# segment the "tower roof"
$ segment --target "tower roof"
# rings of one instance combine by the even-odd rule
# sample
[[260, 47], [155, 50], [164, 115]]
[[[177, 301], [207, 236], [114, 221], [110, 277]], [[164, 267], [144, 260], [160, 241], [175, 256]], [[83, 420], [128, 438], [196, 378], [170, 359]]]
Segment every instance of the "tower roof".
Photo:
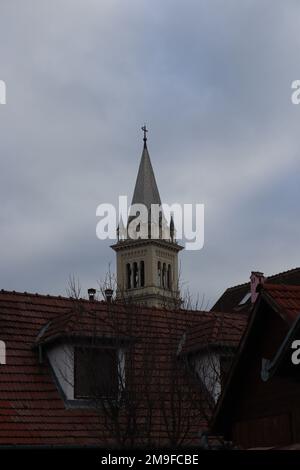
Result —
[[132, 200], [132, 204], [143, 204], [149, 209], [151, 208], [151, 204], [157, 204], [161, 205], [161, 201], [158, 189], [156, 182], [154, 173], [149, 154], [146, 141], [147, 140], [144, 136], [144, 145], [140, 163], [137, 177], [133, 196]]

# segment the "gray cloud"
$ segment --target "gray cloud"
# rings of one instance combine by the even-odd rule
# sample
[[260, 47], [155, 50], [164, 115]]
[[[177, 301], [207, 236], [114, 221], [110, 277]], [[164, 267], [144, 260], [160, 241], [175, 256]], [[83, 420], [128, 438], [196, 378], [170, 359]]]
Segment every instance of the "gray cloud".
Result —
[[199, 202], [206, 204], [205, 247], [198, 253], [182, 253], [182, 276], [193, 291], [212, 301], [229, 285], [247, 280], [251, 269], [260, 269], [268, 274], [297, 265], [300, 224], [296, 202], [299, 198], [299, 149], [298, 128], [300, 108], [290, 103], [290, 82], [300, 77], [300, 68], [297, 62], [300, 45], [298, 30], [300, 7], [297, 1], [246, 0], [158, 1], [84, 0], [12, 1], [1, 4], [0, 33], [0, 78], [7, 82], [7, 106], [0, 106], [0, 183], [1, 261], [0, 286], [9, 289], [64, 293], [69, 273], [76, 272], [85, 289], [104, 276], [109, 262], [114, 263], [114, 254], [107, 243], [95, 239], [95, 207], [102, 202], [115, 202], [119, 194], [132, 194], [141, 152], [141, 125], [145, 120], [150, 127], [149, 148], [162, 199], [168, 202]]

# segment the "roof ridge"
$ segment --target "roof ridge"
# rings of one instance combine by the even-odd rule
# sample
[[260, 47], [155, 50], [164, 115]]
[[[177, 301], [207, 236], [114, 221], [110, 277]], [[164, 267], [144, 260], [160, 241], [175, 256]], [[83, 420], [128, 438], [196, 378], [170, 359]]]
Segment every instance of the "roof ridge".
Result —
[[249, 283], [250, 285], [250, 281], [246, 282], [232, 286], [227, 288], [225, 292], [228, 291], [240, 288], [241, 287], [246, 287]]
[[[0, 294], [4, 294], [20, 296], [39, 298], [60, 300], [73, 301], [77, 300], [80, 301], [87, 302], [91, 302], [90, 300], [86, 298], [82, 298], [74, 299], [73, 297], [69, 297], [62, 295], [47, 294], [43, 294], [31, 292], [24, 291], [24, 292], [12, 290], [12, 291], [4, 289], [0, 289]], [[107, 303], [103, 300], [96, 300], [93, 302], [102, 303]]]
[[[96, 305], [104, 305], [108, 303], [103, 300], [94, 300], [92, 303], [89, 299], [83, 298], [75, 299], [71, 297], [61, 296], [63, 295], [43, 294], [35, 293], [24, 291], [24, 292], [12, 290], [12, 291], [1, 289], [0, 292], [0, 301], [1, 299], [1, 294], [13, 295], [14, 296], [26, 297], [28, 300], [36, 298], [44, 299], [65, 301], [69, 303], [79, 301], [89, 305], [93, 304], [96, 308]], [[139, 308], [144, 311], [150, 311], [158, 313], [167, 313], [167, 312], [175, 314], [177, 312], [180, 314], [184, 313], [194, 315], [205, 315], [209, 317], [212, 313], [221, 315], [231, 315], [237, 313], [229, 311], [227, 312], [205, 310], [191, 309], [179, 309], [178, 311], [175, 309], [162, 307], [148, 306], [144, 305], [140, 306], [134, 304], [131, 306]], [[118, 302], [111, 304], [117, 307], [124, 308], [131, 305], [124, 303]], [[52, 319], [52, 321], [57, 317], [61, 316], [61, 313]]]
[[264, 291], [265, 290], [270, 290], [274, 289], [278, 290], [282, 289], [287, 290], [300, 290], [300, 285], [292, 284], [276, 284], [268, 283], [263, 286]]
[[300, 267], [295, 267], [297, 268], [292, 268], [288, 270], [280, 272], [281, 273], [274, 274], [270, 276], [267, 277], [267, 279], [277, 278], [275, 277], [280, 276], [284, 276], [289, 274], [298, 270], [300, 270]]
[[[267, 283], [269, 279], [273, 279], [280, 276], [284, 276], [292, 273], [298, 270], [300, 271], [300, 267], [295, 267], [297, 268], [292, 268], [288, 270], [277, 273], [270, 275], [266, 276], [266, 281]], [[232, 286], [227, 288], [225, 292], [228, 291], [240, 288], [241, 287], [246, 287], [249, 283], [250, 285], [250, 281], [248, 281], [246, 282]]]

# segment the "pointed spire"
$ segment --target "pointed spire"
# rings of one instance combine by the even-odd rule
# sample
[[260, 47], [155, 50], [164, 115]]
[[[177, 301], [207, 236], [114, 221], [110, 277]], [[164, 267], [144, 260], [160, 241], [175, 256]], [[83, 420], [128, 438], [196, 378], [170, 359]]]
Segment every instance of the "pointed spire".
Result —
[[174, 222], [173, 215], [171, 215], [170, 224], [170, 237], [172, 242], [174, 241], [175, 237], [175, 227]]
[[118, 226], [117, 227], [116, 233], [117, 231], [117, 238], [118, 242], [126, 239], [127, 237], [127, 231], [124, 224], [123, 219], [121, 216]]
[[161, 205], [161, 201], [154, 174], [147, 146], [147, 139], [146, 134], [148, 131], [144, 125], [142, 129], [144, 133], [144, 139], [143, 137], [144, 145], [142, 155], [139, 168], [132, 200], [132, 204], [144, 204], [149, 210], [152, 204], [157, 204]]

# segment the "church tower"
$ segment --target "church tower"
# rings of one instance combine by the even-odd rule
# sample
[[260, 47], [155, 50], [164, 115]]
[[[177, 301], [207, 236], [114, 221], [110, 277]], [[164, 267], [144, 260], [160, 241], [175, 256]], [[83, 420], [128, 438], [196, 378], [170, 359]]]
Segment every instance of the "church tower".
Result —
[[[149, 231], [148, 238], [141, 237], [129, 238], [128, 230], [121, 226], [122, 220], [118, 228], [118, 241], [112, 247], [116, 253], [117, 263], [117, 300], [130, 301], [149, 306], [172, 308], [180, 306], [180, 297], [178, 285], [178, 252], [184, 248], [176, 242], [173, 218], [171, 218], [170, 225], [166, 227], [164, 216], [161, 212], [157, 229], [151, 232], [151, 205], [155, 204], [161, 208], [161, 201], [152, 166], [147, 146], [146, 126], [144, 126], [143, 150], [133, 195], [131, 207], [135, 204], [144, 204], [148, 210], [149, 218], [148, 223]], [[131, 220], [130, 214], [127, 227]], [[121, 236], [121, 232], [126, 234]], [[157, 234], [153, 238], [153, 233]]]

